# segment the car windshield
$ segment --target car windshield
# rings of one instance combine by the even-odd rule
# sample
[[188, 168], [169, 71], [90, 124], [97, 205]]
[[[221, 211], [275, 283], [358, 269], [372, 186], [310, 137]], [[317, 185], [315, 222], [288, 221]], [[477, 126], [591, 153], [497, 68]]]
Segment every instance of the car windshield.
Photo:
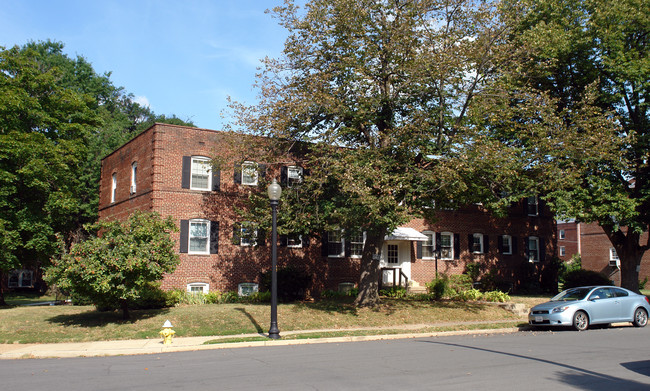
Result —
[[588, 293], [593, 289], [591, 288], [572, 288], [574, 289], [569, 289], [562, 292], [557, 295], [550, 300], [552, 301], [570, 301], [581, 300], [585, 298]]

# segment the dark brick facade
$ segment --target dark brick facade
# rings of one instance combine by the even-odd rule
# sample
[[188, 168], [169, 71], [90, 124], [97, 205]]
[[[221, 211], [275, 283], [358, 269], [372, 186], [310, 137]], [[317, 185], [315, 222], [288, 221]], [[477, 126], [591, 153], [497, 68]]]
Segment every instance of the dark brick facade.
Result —
[[[182, 252], [180, 231], [174, 235], [182, 262], [174, 273], [166, 276], [163, 281], [163, 288], [186, 288], [189, 283], [208, 283], [210, 290], [236, 290], [240, 282], [259, 282], [260, 271], [270, 269], [270, 247], [268, 243], [253, 247], [233, 244], [233, 233], [237, 218], [234, 207], [242, 205], [243, 196], [254, 188], [237, 183], [237, 175], [232, 171], [236, 160], [230, 153], [229, 142], [245, 140], [251, 136], [174, 125], [156, 124], [103, 159], [100, 189], [99, 219], [122, 219], [136, 209], [159, 212], [162, 216], [172, 216], [180, 227], [183, 221], [199, 218], [209, 222], [217, 241], [214, 254], [193, 254]], [[407, 261], [411, 280], [422, 285], [434, 278], [437, 264], [438, 273], [461, 274], [468, 262], [479, 262], [489, 265], [498, 278], [518, 287], [543, 283], [544, 270], [555, 253], [555, 222], [548, 210], [540, 204], [538, 215], [528, 216], [524, 203], [513, 206], [507, 218], [494, 218], [479, 206], [473, 206], [454, 211], [439, 212], [435, 223], [416, 218], [406, 225], [419, 231], [444, 232], [454, 235], [454, 260], [418, 259], [418, 244], [410, 241], [399, 242], [400, 251], [410, 251], [411, 256]], [[357, 283], [359, 276], [359, 260], [351, 257], [330, 258], [322, 254], [320, 234], [310, 236], [309, 245], [301, 248], [278, 247], [279, 266], [294, 265], [304, 269], [313, 277], [314, 283], [310, 293], [317, 295], [324, 289], [336, 289], [339, 283], [348, 282]], [[203, 191], [184, 188], [183, 167], [191, 156], [213, 157], [217, 155], [226, 159], [220, 172], [213, 173], [212, 182], [216, 190]], [[539, 262], [529, 262], [526, 251], [529, 236], [536, 237], [540, 246]], [[481, 254], [470, 250], [470, 241], [473, 234], [481, 236], [484, 250]], [[512, 254], [504, 254], [500, 245], [501, 235], [510, 235], [512, 239]], [[131, 191], [132, 164], [137, 162], [136, 189]], [[116, 180], [115, 200], [111, 200], [113, 174]], [[279, 174], [271, 169], [269, 176]]]
[[[580, 223], [575, 223], [579, 231], [582, 265], [583, 269], [594, 270], [603, 273], [609, 277], [616, 285], [620, 285], [620, 269], [615, 266], [615, 260], [612, 259], [610, 250], [613, 246], [601, 227], [594, 223], [590, 224]], [[641, 267], [639, 271], [639, 279], [643, 280], [647, 277], [650, 281], [650, 253], [646, 252], [641, 261]], [[641, 243], [647, 243], [648, 237], [647, 231], [641, 237]]]

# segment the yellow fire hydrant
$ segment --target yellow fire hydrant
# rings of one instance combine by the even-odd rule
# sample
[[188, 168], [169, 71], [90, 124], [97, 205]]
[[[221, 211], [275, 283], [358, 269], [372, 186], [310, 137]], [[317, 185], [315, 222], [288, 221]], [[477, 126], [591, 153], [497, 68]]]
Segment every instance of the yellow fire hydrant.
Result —
[[173, 326], [169, 320], [167, 320], [162, 327], [164, 328], [158, 333], [162, 336], [164, 345], [170, 345], [172, 342], [172, 338], [175, 333], [172, 329]]

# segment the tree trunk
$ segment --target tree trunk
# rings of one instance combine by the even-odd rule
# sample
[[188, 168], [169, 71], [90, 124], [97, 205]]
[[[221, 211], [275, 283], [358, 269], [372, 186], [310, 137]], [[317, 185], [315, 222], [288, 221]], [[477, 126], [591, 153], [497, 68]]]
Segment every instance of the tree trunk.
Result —
[[119, 301], [121, 301], [122, 312], [123, 314], [122, 319], [124, 320], [128, 320], [130, 319], [130, 315], [128, 307], [128, 301], [124, 299]]
[[635, 292], [639, 293], [639, 267], [643, 256], [648, 246], [641, 246], [640, 241], [640, 234], [628, 231], [624, 233], [621, 229], [615, 230], [607, 226], [602, 227], [616, 251], [620, 261], [621, 287], [631, 290]]
[[361, 260], [361, 272], [359, 284], [359, 293], [355, 301], [355, 305], [361, 307], [372, 307], [376, 305], [380, 302], [379, 297], [379, 263], [381, 251], [384, 240], [384, 234], [373, 234], [367, 233]]

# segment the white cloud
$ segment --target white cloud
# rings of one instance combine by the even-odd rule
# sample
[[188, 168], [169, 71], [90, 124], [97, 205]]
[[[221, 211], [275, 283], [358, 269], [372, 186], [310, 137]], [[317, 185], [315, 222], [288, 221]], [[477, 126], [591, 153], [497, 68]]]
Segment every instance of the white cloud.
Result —
[[137, 96], [132, 100], [137, 103], [143, 107], [150, 107], [150, 103], [148, 99], [144, 96]]

